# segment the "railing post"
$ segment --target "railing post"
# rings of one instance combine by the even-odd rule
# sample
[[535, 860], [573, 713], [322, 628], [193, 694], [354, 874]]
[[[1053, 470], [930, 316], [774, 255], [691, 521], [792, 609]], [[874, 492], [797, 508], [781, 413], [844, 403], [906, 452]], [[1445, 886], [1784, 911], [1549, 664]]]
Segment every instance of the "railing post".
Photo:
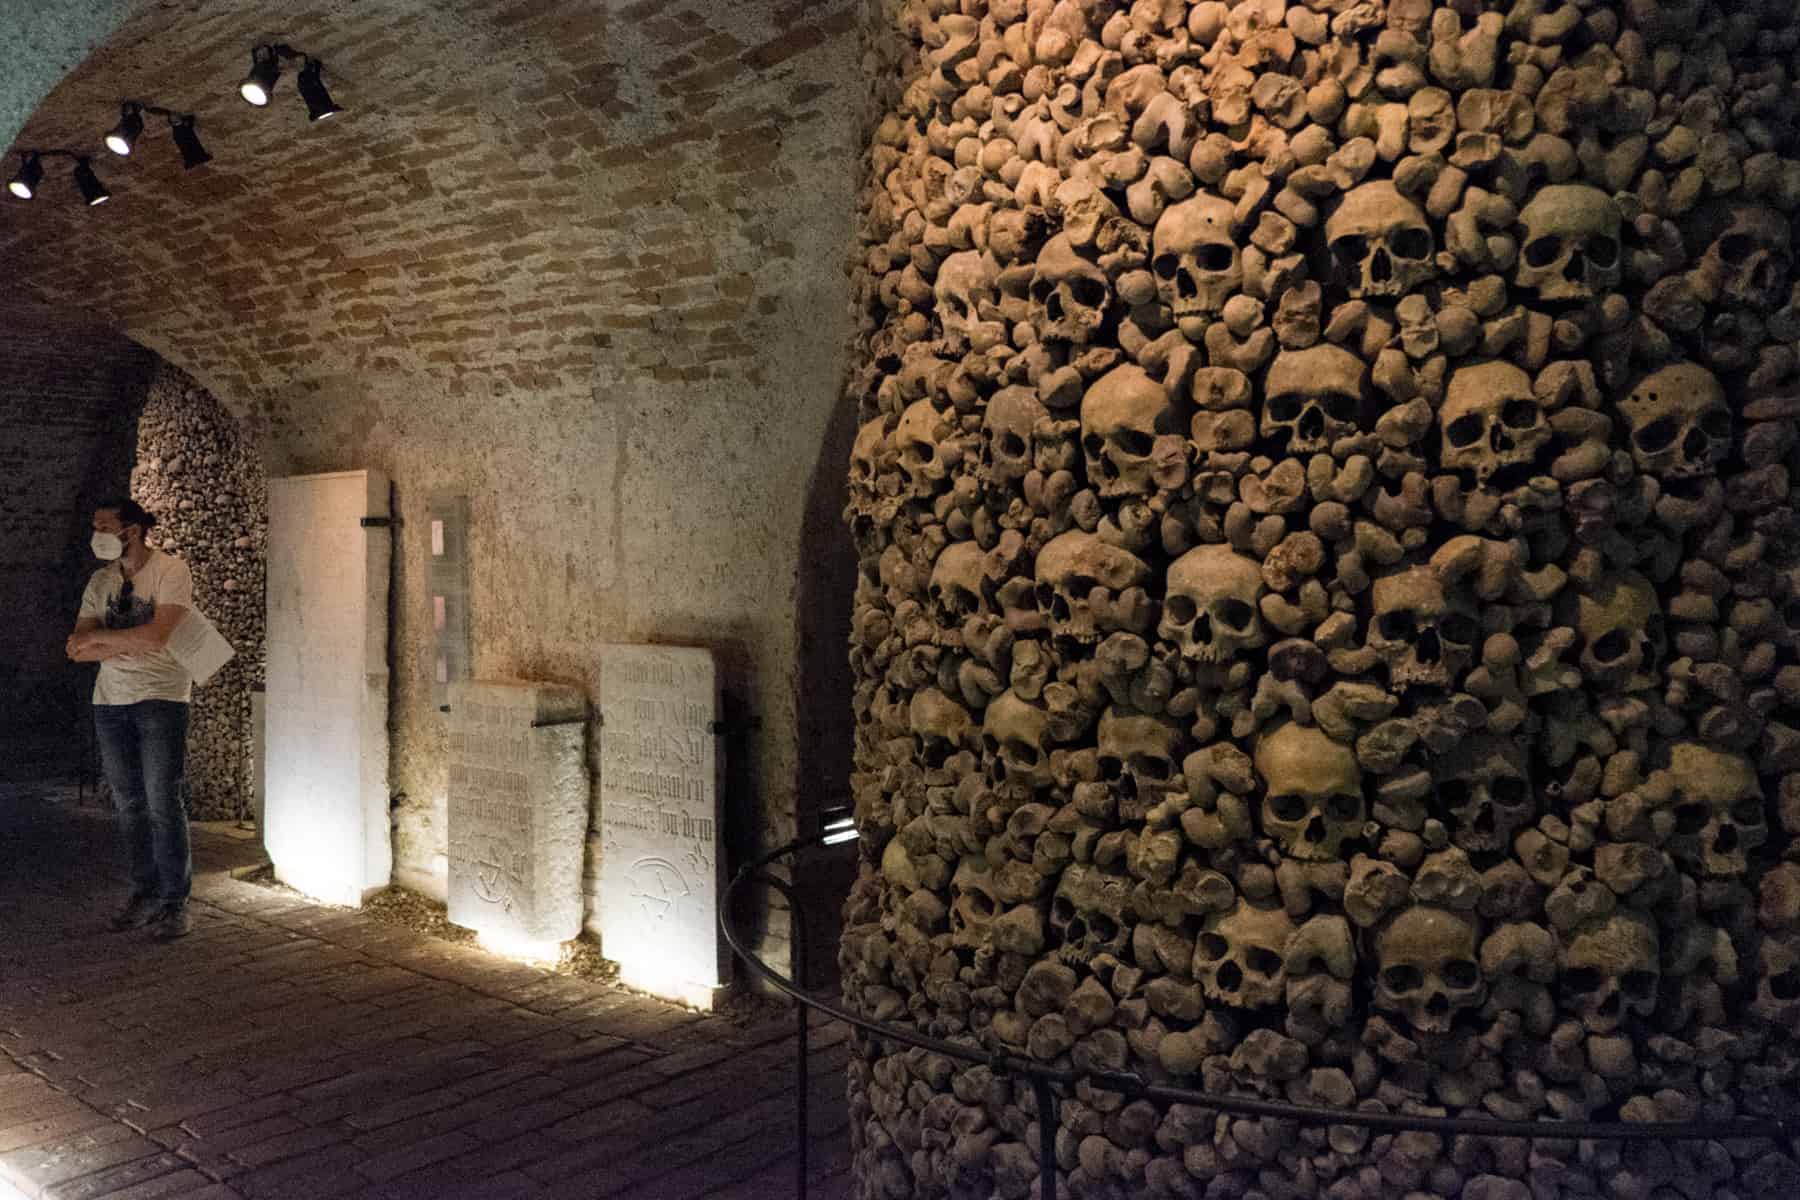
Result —
[[1042, 1075], [1032, 1074], [1032, 1084], [1036, 1098], [1040, 1135], [1039, 1159], [1041, 1200], [1057, 1200], [1057, 1165], [1055, 1151], [1055, 1137], [1059, 1122], [1057, 1114], [1057, 1101], [1049, 1080]]
[[[809, 1010], [807, 1005], [796, 1000], [794, 1005], [797, 1019], [796, 1168], [796, 1200], [808, 1200], [809, 1117]], [[786, 891], [790, 914], [790, 935], [792, 950], [793, 975], [802, 990], [808, 986], [806, 929], [803, 911], [793, 891]]]

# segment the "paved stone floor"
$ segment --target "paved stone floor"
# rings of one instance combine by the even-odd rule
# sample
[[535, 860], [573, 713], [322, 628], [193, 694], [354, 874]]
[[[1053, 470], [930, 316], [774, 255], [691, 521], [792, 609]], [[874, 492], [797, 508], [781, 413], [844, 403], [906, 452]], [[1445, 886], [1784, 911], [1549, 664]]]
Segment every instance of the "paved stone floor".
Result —
[[[255, 856], [250, 844], [211, 833], [196, 834], [195, 933], [172, 946], [105, 930], [121, 877], [110, 823], [98, 808], [77, 806], [72, 788], [0, 783], [0, 1200], [177, 1200], [577, 1198], [780, 1198], [794, 1195], [793, 1015], [774, 1012], [752, 1023], [697, 1015], [595, 983], [562, 977], [234, 879], [228, 871]], [[812, 1070], [812, 1196], [835, 1197], [848, 1193], [841, 1026], [817, 1026]]]

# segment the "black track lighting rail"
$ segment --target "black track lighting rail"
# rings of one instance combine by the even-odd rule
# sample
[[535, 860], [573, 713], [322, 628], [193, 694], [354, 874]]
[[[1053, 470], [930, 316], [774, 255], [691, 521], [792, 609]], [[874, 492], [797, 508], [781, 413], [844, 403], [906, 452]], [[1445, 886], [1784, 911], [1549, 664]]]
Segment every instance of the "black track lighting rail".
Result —
[[[266, 42], [252, 47], [252, 69], [239, 88], [241, 97], [259, 108], [268, 104], [284, 63], [300, 62], [295, 79], [297, 91], [307, 106], [310, 121], [317, 122], [346, 111], [333, 100], [324, 83], [322, 60], [284, 42]], [[120, 102], [120, 121], [105, 138], [105, 147], [121, 157], [129, 156], [144, 131], [145, 116], [165, 117], [186, 168], [191, 169], [212, 159], [198, 139], [196, 115], [131, 98]], [[94, 172], [90, 155], [79, 150], [52, 148], [19, 149], [20, 167], [6, 179], [9, 194], [24, 201], [35, 198], [43, 177], [45, 159], [66, 159], [73, 162], [72, 178], [89, 207], [107, 202], [112, 196]]]
[[92, 168], [90, 155], [79, 151], [59, 148], [20, 149], [21, 166], [8, 182], [8, 189], [14, 197], [24, 200], [33, 199], [43, 176], [43, 159], [68, 159], [74, 163], [72, 176], [85, 201], [90, 207], [104, 203], [111, 198], [110, 193], [100, 181]]
[[196, 115], [135, 100], [122, 101], [120, 123], [105, 137], [106, 146], [114, 153], [123, 157], [130, 155], [144, 127], [144, 114], [163, 116], [168, 120], [174, 141], [182, 155], [184, 167], [190, 170], [211, 160], [211, 156], [200, 143], [196, 127]]
[[122, 108], [128, 111], [134, 111], [139, 113], [191, 120], [194, 118], [192, 113], [183, 113], [163, 107], [134, 100], [122, 101]]
[[240, 96], [253, 106], [262, 107], [269, 105], [283, 62], [299, 61], [302, 65], [296, 76], [296, 88], [309, 109], [309, 121], [318, 122], [345, 111], [333, 101], [323, 81], [323, 62], [319, 58], [285, 43], [261, 43], [252, 49], [252, 68], [240, 86]]

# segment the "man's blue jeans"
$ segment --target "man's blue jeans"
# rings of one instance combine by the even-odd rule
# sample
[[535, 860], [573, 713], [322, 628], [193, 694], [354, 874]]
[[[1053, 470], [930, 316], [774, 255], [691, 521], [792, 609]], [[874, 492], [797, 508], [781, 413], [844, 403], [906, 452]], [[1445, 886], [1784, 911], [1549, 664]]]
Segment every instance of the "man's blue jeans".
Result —
[[112, 793], [131, 868], [133, 895], [176, 905], [187, 902], [191, 888], [191, 861], [188, 821], [182, 794], [190, 705], [167, 700], [148, 700], [128, 705], [94, 705], [95, 724], [103, 768]]

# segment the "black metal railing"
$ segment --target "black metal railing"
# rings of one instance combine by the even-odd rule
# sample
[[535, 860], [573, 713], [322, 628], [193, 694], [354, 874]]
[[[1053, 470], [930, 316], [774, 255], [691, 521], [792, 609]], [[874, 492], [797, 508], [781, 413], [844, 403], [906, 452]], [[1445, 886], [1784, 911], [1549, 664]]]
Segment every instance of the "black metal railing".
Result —
[[1679, 1141], [1770, 1140], [1793, 1148], [1797, 1132], [1788, 1121], [1776, 1117], [1672, 1122], [1563, 1120], [1512, 1120], [1349, 1110], [1211, 1093], [1150, 1083], [1137, 1074], [1054, 1067], [1015, 1055], [927, 1036], [907, 1028], [864, 1018], [836, 1002], [808, 993], [753, 954], [733, 926], [731, 916], [743, 885], [755, 882], [782, 892], [789, 905], [794, 978], [807, 979], [805, 914], [792, 884], [767, 870], [773, 862], [827, 842], [830, 832], [792, 841], [739, 868], [720, 899], [720, 930], [732, 952], [751, 972], [796, 1001], [796, 1200], [806, 1200], [808, 1189], [809, 1010], [826, 1014], [870, 1035], [990, 1068], [997, 1073], [1027, 1079], [1035, 1095], [1039, 1127], [1040, 1198], [1056, 1200], [1055, 1132], [1058, 1125], [1055, 1086], [1069, 1087], [1080, 1081], [1135, 1098], [1209, 1109], [1217, 1112], [1283, 1119], [1301, 1123], [1361, 1127], [1376, 1130], [1548, 1140]]

